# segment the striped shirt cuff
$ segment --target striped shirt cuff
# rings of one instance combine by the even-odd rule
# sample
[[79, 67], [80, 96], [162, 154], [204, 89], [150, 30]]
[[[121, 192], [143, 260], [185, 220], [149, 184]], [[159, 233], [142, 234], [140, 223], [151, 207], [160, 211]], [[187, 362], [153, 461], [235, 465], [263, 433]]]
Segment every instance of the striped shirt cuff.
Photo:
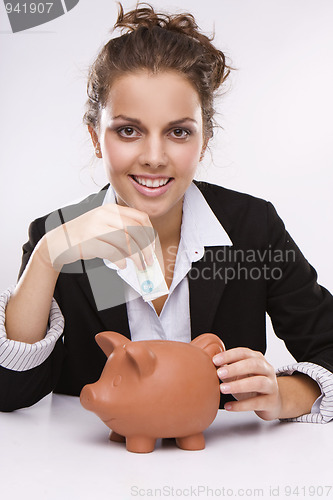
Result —
[[327, 423], [333, 419], [333, 373], [326, 369], [314, 363], [308, 362], [303, 362], [297, 363], [298, 362], [279, 368], [276, 372], [277, 376], [291, 375], [295, 371], [303, 373], [309, 376], [317, 382], [321, 389], [322, 393], [312, 406], [311, 413], [293, 418], [279, 419], [282, 421], [289, 421], [315, 423]]
[[64, 324], [64, 319], [59, 307], [54, 298], [52, 300], [49, 318], [49, 325], [44, 339], [32, 344], [11, 340], [7, 338], [5, 326], [5, 311], [9, 300], [14, 291], [15, 287], [13, 285], [0, 294], [0, 365], [5, 368], [16, 371], [25, 371], [38, 366], [46, 360], [53, 350], [57, 341], [63, 332]]

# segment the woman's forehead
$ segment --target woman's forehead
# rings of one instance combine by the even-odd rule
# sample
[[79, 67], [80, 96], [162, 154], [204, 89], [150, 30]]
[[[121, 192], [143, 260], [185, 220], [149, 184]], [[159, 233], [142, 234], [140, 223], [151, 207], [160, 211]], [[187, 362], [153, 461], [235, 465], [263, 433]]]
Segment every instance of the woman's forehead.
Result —
[[139, 72], [126, 74], [116, 79], [110, 89], [105, 109], [110, 118], [118, 115], [133, 116], [133, 113], [146, 114], [148, 110], [154, 114], [160, 112], [168, 116], [176, 114], [177, 116], [169, 119], [179, 119], [189, 115], [189, 117], [195, 120], [195, 116], [201, 115], [201, 108], [199, 96], [195, 89], [187, 79], [179, 73], [173, 72], [164, 72], [152, 75], [147, 72]]

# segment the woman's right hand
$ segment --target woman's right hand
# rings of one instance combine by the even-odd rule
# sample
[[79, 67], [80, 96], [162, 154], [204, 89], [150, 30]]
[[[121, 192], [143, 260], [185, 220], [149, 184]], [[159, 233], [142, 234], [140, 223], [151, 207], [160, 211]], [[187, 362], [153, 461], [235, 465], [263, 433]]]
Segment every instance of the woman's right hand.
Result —
[[131, 258], [140, 270], [144, 269], [144, 262], [148, 265], [153, 264], [153, 254], [155, 250], [156, 236], [154, 229], [147, 214], [132, 208], [109, 203], [94, 209], [52, 230], [45, 234], [36, 249], [42, 258], [57, 271], [60, 272], [63, 265], [71, 263], [81, 259], [104, 258], [114, 263], [121, 268], [126, 268], [126, 257]]

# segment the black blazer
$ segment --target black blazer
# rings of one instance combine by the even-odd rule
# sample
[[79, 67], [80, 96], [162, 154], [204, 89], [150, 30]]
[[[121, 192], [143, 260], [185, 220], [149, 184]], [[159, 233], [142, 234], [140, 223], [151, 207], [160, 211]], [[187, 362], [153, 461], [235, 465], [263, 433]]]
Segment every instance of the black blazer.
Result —
[[[270, 316], [276, 335], [284, 341], [288, 349], [297, 361], [307, 361], [315, 363], [333, 372], [333, 297], [326, 289], [318, 285], [316, 272], [306, 260], [288, 233], [271, 203], [248, 195], [203, 182], [194, 181], [201, 191], [233, 242], [233, 247], [206, 247], [204, 258], [193, 264], [189, 276], [189, 286], [191, 326], [192, 339], [202, 333], [211, 332], [221, 337], [227, 349], [242, 346], [266, 353], [266, 310]], [[9, 411], [34, 404], [51, 391], [78, 396], [83, 386], [98, 379], [107, 359], [93, 338], [102, 330], [114, 330], [130, 338], [126, 307], [125, 303], [98, 312], [85, 265], [100, 269], [99, 284], [103, 294], [122, 293], [122, 281], [113, 270], [106, 267], [100, 258], [85, 262], [80, 261], [65, 267], [59, 276], [54, 294], [65, 319], [64, 332], [48, 359], [39, 366], [23, 372], [18, 372], [0, 367], [0, 411]], [[102, 204], [107, 186], [98, 193], [94, 194], [77, 204], [59, 210], [54, 218], [53, 226], [75, 217]], [[29, 240], [23, 247], [21, 275], [36, 244], [45, 233], [45, 221], [51, 219], [45, 216], [33, 221], [29, 228]], [[221, 405], [234, 398], [230, 395], [221, 395]]]

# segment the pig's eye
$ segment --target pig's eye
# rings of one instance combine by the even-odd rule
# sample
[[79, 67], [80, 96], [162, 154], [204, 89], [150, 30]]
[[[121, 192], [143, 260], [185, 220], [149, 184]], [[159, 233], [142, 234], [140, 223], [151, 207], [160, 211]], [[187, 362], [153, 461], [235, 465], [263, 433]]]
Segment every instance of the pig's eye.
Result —
[[113, 380], [112, 385], [116, 387], [117, 386], [120, 384], [122, 379], [121, 375], [116, 375]]

